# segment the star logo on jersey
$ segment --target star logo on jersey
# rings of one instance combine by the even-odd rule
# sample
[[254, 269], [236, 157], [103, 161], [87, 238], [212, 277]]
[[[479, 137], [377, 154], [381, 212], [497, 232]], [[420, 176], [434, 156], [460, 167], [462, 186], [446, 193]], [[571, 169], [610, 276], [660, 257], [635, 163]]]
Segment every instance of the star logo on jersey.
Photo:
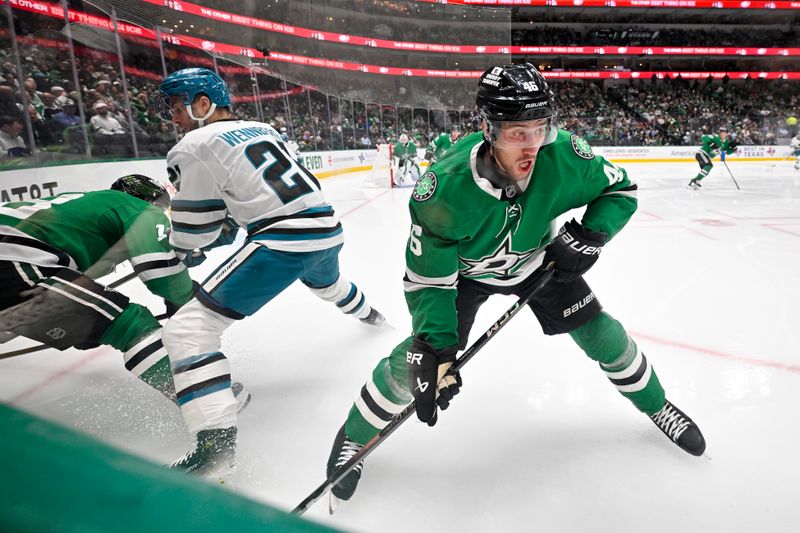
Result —
[[468, 277], [475, 277], [485, 275], [494, 275], [500, 277], [508, 277], [514, 271], [530, 259], [533, 254], [533, 250], [520, 253], [512, 251], [511, 232], [507, 237], [497, 250], [492, 254], [477, 260], [461, 258], [461, 260], [468, 268], [461, 271], [461, 274]]
[[589, 143], [582, 138], [576, 135], [572, 134], [571, 137], [571, 142], [573, 149], [578, 156], [584, 159], [590, 160], [594, 158], [595, 156]]
[[437, 180], [436, 175], [432, 172], [427, 172], [416, 182], [412, 196], [413, 199], [420, 202], [428, 200], [434, 193], [437, 187]]

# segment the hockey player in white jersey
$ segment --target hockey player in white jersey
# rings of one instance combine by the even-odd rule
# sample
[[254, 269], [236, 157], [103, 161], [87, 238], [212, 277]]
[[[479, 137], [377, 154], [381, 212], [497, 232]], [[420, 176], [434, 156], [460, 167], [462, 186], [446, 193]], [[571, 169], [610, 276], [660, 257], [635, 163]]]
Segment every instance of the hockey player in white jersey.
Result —
[[226, 218], [232, 219], [249, 234], [243, 246], [227, 259], [196, 290], [195, 297], [174, 315], [164, 328], [164, 342], [170, 356], [178, 400], [190, 432], [197, 435], [197, 447], [171, 466], [176, 469], [203, 474], [224, 475], [236, 466], [236, 402], [232, 393], [229, 361], [220, 351], [221, 333], [235, 321], [250, 316], [298, 279], [320, 298], [336, 304], [342, 312], [371, 325], [381, 325], [385, 318], [368, 304], [358, 288], [339, 274], [338, 254], [344, 242], [343, 232], [332, 207], [327, 203], [314, 176], [290, 156], [279, 133], [265, 123], [233, 119], [230, 112], [231, 102], [226, 83], [214, 72], [198, 67], [174, 71], [159, 85], [165, 116], [186, 134], [167, 156], [168, 173], [178, 189], [171, 202], [173, 230], [169, 239], [179, 256], [191, 256], [191, 251], [205, 247], [216, 239]]
[[792, 150], [791, 156], [792, 154], [795, 158], [794, 168], [800, 171], [800, 133], [790, 140], [790, 146]]

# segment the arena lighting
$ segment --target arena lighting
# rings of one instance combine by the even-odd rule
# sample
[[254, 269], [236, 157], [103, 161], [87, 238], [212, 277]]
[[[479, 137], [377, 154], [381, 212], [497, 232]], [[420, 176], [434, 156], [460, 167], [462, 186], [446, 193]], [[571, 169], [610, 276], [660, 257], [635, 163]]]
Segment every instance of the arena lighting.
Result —
[[429, 3], [470, 6], [517, 7], [591, 7], [614, 8], [666, 8], [673, 9], [688, 8], [711, 9], [800, 9], [800, 2], [794, 1], [760, 1], [738, 0], [413, 0], [422, 3]]
[[[468, 45], [424, 43], [388, 40], [308, 29], [205, 7], [193, 3], [181, 1], [179, 7], [172, 1], [166, 3], [162, 0], [142, 0], [148, 3], [159, 5], [165, 3], [166, 7], [216, 21], [244, 26], [265, 31], [298, 37], [359, 46], [364, 46], [410, 52], [448, 53], [455, 54], [507, 54], [530, 55], [674, 55], [682, 56], [693, 55], [710, 55], [715, 56], [738, 55], [771, 56], [793, 56], [800, 55], [800, 48], [726, 47], [668, 47], [600, 46], [521, 46], [499, 45]], [[800, 1], [792, 3], [800, 5]]]
[[[474, 71], [404, 68], [364, 64], [296, 55], [270, 50], [269, 60], [300, 65], [384, 75], [436, 78], [463, 79], [476, 79], [482, 74], [482, 70]], [[732, 79], [758, 78], [763, 79], [800, 79], [800, 72], [694, 72], [672, 71], [569, 71], [555, 72], [547, 71], [547, 77], [557, 79], [644, 79], [652, 76], [661, 77], [680, 74], [684, 79], [722, 78], [726, 76]], [[257, 57], [263, 54], [252, 48], [224, 43], [178, 34], [162, 35], [162, 38], [174, 45], [187, 47], [200, 50], [213, 50], [217, 53], [235, 56]], [[10, 0], [12, 7], [46, 16], [63, 19], [63, 12], [60, 5], [41, 2]], [[75, 10], [69, 10], [70, 21], [99, 27], [108, 31], [113, 31], [111, 20]], [[120, 35], [126, 35], [156, 41], [155, 31], [131, 24], [119, 23], [118, 27]]]

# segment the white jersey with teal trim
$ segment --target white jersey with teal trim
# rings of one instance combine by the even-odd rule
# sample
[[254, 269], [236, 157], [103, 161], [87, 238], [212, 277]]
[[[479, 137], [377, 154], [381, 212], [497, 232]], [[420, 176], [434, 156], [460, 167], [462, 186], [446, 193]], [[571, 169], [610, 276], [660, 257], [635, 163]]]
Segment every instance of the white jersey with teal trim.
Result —
[[167, 154], [168, 173], [178, 189], [172, 201], [172, 231], [169, 242], [177, 249], [192, 250], [208, 245], [218, 237], [225, 215], [230, 215], [242, 228], [246, 228], [250, 237], [268, 248], [284, 251], [300, 252], [327, 249], [343, 242], [343, 232], [331, 206], [327, 203], [314, 176], [290, 156], [279, 134], [268, 125], [260, 122], [237, 120], [222, 120], [191, 131]]

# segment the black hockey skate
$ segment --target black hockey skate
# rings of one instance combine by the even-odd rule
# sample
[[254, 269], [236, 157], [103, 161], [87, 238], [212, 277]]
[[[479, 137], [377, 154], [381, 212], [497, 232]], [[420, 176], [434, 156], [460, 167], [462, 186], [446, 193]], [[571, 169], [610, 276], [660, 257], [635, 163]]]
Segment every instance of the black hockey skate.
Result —
[[228, 427], [230, 428], [203, 430], [198, 432], [195, 450], [188, 453], [181, 459], [171, 464], [168, 468], [198, 475], [205, 476], [223, 477], [233, 473], [237, 466], [236, 447], [237, 427]]
[[688, 453], [695, 456], [700, 456], [704, 453], [706, 445], [703, 435], [697, 425], [685, 414], [667, 400], [661, 409], [650, 417], [663, 433], [682, 449]]
[[[343, 465], [353, 457], [364, 445], [348, 440], [346, 433], [344, 424], [337, 434], [327, 464], [326, 475], [329, 477], [333, 475], [339, 467]], [[362, 473], [363, 465], [363, 460], [347, 474], [338, 484], [334, 486], [330, 493], [329, 512], [333, 514], [342, 500], [349, 500], [353, 495], [356, 489]]]
[[360, 321], [366, 324], [378, 327], [382, 326], [386, 324], [386, 320], [384, 316], [374, 308], [371, 308], [370, 313], [365, 317], [360, 319]]
[[689, 187], [693, 189], [698, 189], [702, 187], [702, 186], [697, 178], [693, 178], [689, 183], [688, 186]]

